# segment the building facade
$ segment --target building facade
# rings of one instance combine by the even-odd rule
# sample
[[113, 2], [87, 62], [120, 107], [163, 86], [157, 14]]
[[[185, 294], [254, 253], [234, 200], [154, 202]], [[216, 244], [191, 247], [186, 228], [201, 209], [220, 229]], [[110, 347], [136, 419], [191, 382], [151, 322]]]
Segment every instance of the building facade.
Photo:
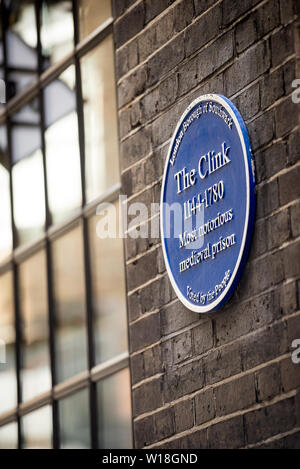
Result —
[[[253, 448], [300, 448], [300, 336], [300, 131], [300, 47], [299, 2], [295, 0], [56, 0], [1, 1], [0, 77], [5, 85], [6, 101], [0, 107], [0, 448]], [[223, 94], [236, 105], [246, 123], [253, 151], [256, 179], [256, 214], [251, 250], [240, 283], [228, 303], [215, 313], [197, 314], [184, 307], [173, 290], [165, 267], [159, 232], [159, 206], [163, 171], [172, 134], [184, 110], [196, 97], [209, 93]], [[103, 236], [103, 213], [118, 223], [112, 236]]]
[[[300, 337], [299, 297], [298, 282], [300, 270], [299, 241], [299, 105], [292, 101], [293, 81], [299, 74], [299, 30], [297, 26], [300, 2], [271, 0], [211, 1], [193, 0], [173, 1], [115, 2], [115, 36], [122, 189], [131, 202], [159, 203], [162, 176], [171, 136], [182, 113], [195, 98], [206, 93], [220, 93], [235, 103], [247, 125], [256, 166], [256, 215], [253, 241], [248, 261], [240, 283], [232, 298], [220, 311], [207, 315], [199, 315], [186, 309], [176, 297], [166, 272], [159, 238], [125, 239], [134, 439], [136, 447], [181, 448], [300, 447], [299, 414], [300, 367], [291, 361], [292, 341]], [[158, 213], [149, 214], [148, 224]]]

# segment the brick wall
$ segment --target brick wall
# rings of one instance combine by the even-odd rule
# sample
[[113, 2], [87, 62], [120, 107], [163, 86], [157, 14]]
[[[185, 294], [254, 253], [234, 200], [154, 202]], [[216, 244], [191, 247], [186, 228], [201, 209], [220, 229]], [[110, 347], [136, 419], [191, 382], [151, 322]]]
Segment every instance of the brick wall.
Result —
[[[162, 176], [168, 145], [176, 123], [183, 111], [194, 98], [208, 92], [224, 94], [236, 104], [247, 124], [255, 159], [257, 183], [257, 204], [255, 229], [251, 252], [240, 284], [231, 300], [219, 312], [208, 315], [199, 315], [188, 310], [177, 299], [167, 277], [159, 238], [125, 239], [134, 432], [135, 447], [191, 448], [300, 447], [300, 366], [291, 362], [291, 341], [300, 337], [300, 183], [298, 106], [292, 102], [292, 82], [296, 75], [296, 62], [300, 55], [295, 49], [297, 35], [295, 26], [300, 5], [297, 0], [137, 0], [113, 0], [116, 21], [114, 26], [120, 136], [120, 151], [123, 193], [128, 195], [130, 202], [159, 203]], [[158, 211], [153, 211], [152, 219], [158, 221]], [[150, 220], [144, 219], [141, 224], [146, 227]]]

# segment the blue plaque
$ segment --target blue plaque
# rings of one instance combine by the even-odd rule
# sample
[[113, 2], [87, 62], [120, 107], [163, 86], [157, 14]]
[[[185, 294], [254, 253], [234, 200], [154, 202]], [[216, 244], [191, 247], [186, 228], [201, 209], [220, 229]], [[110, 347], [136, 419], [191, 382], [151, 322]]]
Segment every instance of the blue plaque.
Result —
[[165, 166], [161, 194], [161, 235], [163, 252], [168, 274], [177, 295], [184, 305], [194, 312], [207, 313], [218, 309], [225, 304], [233, 293], [240, 279], [248, 254], [253, 230], [255, 207], [255, 184], [254, 167], [249, 139], [245, 124], [239, 112], [230, 100], [221, 95], [210, 94], [201, 96], [191, 103], [180, 118], [171, 141]]

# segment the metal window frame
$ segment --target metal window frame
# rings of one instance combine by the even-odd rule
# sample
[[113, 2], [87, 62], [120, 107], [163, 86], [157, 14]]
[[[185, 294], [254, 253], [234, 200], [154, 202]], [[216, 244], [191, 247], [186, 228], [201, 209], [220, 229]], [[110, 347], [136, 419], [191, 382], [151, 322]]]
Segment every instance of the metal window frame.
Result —
[[[72, 0], [72, 7], [74, 31], [74, 50], [43, 72], [42, 67], [41, 20], [41, 2], [35, 2], [35, 16], [37, 32], [38, 76], [33, 83], [14, 97], [0, 109], [0, 124], [6, 125], [9, 160], [11, 219], [13, 238], [13, 250], [10, 256], [0, 263], [0, 274], [11, 269], [13, 273], [14, 310], [16, 334], [17, 407], [0, 415], [0, 427], [16, 421], [18, 425], [18, 448], [22, 447], [21, 417], [48, 404], [52, 405], [53, 435], [53, 448], [59, 448], [59, 428], [58, 401], [84, 388], [89, 388], [89, 400], [91, 429], [91, 448], [98, 448], [98, 418], [96, 388], [95, 384], [100, 380], [129, 367], [129, 354], [126, 352], [96, 366], [94, 349], [90, 254], [88, 224], [89, 218], [96, 213], [98, 203], [115, 201], [120, 193], [121, 184], [117, 183], [104, 192], [96, 199], [88, 204], [86, 200], [84, 122], [80, 59], [100, 44], [108, 35], [113, 34], [113, 17], [109, 18], [80, 42], [79, 35], [78, 0]], [[49, 206], [47, 180], [44, 110], [43, 89], [71, 65], [75, 65], [76, 87], [76, 109], [78, 121], [82, 205], [74, 215], [60, 224], [53, 225]], [[51, 248], [51, 242], [78, 225], [82, 224], [82, 232], [84, 259], [85, 302], [86, 316], [86, 327], [88, 350], [88, 369], [81, 373], [61, 383], [56, 383], [55, 348], [55, 315], [53, 285], [53, 266]], [[36, 97], [39, 103], [45, 206], [46, 219], [44, 233], [36, 240], [23, 246], [18, 246], [17, 232], [14, 220], [12, 170], [11, 131], [11, 116]], [[51, 380], [51, 389], [29, 401], [22, 402], [21, 377], [21, 330], [18, 275], [19, 264], [41, 249], [46, 251], [46, 264], [49, 336], [49, 345]], [[7, 65], [7, 53], [6, 36], [7, 26], [3, 2], [1, 2], [2, 29], [3, 33], [4, 75], [6, 83], [11, 69]]]

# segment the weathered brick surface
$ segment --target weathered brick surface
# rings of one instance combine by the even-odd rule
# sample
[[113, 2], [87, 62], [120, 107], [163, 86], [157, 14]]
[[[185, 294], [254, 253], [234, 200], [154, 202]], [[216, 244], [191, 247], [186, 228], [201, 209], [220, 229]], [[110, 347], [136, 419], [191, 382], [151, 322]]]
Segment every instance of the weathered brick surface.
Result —
[[[120, 139], [120, 159], [122, 190], [134, 202], [144, 202], [149, 209], [152, 202], [159, 202], [161, 182], [169, 140], [183, 111], [192, 100], [203, 93], [221, 93], [233, 100], [246, 122], [256, 167], [256, 215], [254, 235], [248, 261], [240, 283], [231, 300], [217, 313], [201, 316], [186, 309], [177, 299], [165, 270], [159, 237], [125, 239], [127, 287], [135, 446], [142, 447], [153, 445], [164, 448], [236, 448], [249, 446], [282, 448], [299, 447], [300, 405], [300, 367], [291, 361], [291, 342], [300, 336], [300, 186], [299, 157], [300, 153], [299, 108], [292, 102], [293, 82], [298, 73], [300, 50], [295, 50], [295, 24], [299, 17], [300, 3], [296, 0], [143, 0], [113, 0]], [[150, 221], [142, 221], [141, 230], [149, 229]]]

